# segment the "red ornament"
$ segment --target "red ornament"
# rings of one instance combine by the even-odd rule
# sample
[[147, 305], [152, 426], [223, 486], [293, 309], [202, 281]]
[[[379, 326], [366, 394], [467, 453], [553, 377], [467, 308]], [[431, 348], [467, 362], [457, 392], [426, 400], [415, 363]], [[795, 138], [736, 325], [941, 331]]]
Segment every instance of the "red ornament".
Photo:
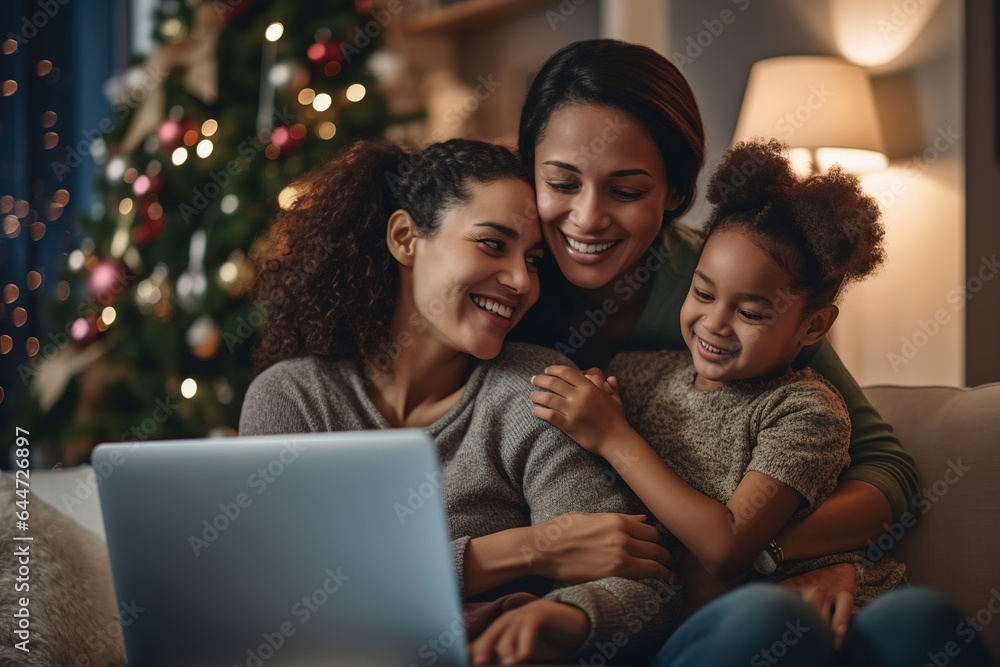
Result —
[[282, 155], [291, 155], [298, 151], [304, 142], [307, 132], [306, 128], [302, 123], [297, 123], [289, 127], [281, 126], [274, 129], [271, 135], [271, 142], [280, 147]]
[[184, 138], [186, 133], [192, 130], [196, 130], [197, 126], [195, 122], [191, 120], [182, 120], [178, 121], [168, 119], [162, 124], [157, 132], [157, 136], [159, 140], [159, 146], [161, 151], [168, 154], [177, 148], [184, 145]]
[[256, 4], [256, 0], [241, 0], [236, 2], [229, 0], [220, 5], [216, 5], [215, 10], [221, 16], [222, 20], [228, 22], [241, 16]]
[[373, 0], [355, 0], [355, 4], [356, 10], [360, 13], [364, 13], [368, 12], [372, 9], [373, 5]]
[[342, 48], [336, 43], [331, 41], [326, 43], [318, 42], [311, 45], [307, 50], [307, 58], [313, 65], [322, 68], [331, 62], [341, 62], [345, 56]]
[[155, 195], [140, 200], [137, 209], [137, 217], [138, 223], [132, 230], [132, 241], [137, 247], [142, 248], [158, 238], [164, 232], [166, 221], [162, 206]]
[[127, 286], [124, 266], [118, 260], [107, 260], [99, 263], [91, 272], [88, 281], [88, 293], [103, 307], [112, 305]]
[[166, 222], [165, 218], [162, 214], [158, 217], [140, 216], [138, 225], [133, 228], [132, 233], [132, 242], [141, 249], [161, 236], [165, 228]]

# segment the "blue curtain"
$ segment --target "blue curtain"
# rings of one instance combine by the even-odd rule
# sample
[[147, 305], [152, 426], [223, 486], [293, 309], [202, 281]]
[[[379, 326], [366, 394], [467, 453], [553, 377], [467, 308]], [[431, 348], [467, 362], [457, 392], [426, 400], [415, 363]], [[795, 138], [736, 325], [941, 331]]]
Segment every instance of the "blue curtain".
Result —
[[110, 109], [101, 89], [116, 68], [124, 64], [126, 32], [117, 28], [124, 23], [124, 4], [106, 0], [89, 0], [85, 3], [62, 0], [2, 0], [0, 8], [0, 264], [0, 349], [11, 348], [0, 356], [0, 443], [0, 465], [9, 463], [5, 445], [13, 441], [14, 426], [18, 425], [18, 405], [28, 391], [25, 369], [42, 360], [29, 355], [29, 339], [36, 339], [40, 350], [53, 341], [50, 334], [64, 330], [66, 322], [47, 322], [41, 304], [55, 298], [66, 255], [78, 244], [78, 215], [89, 210], [97, 168], [89, 155], [89, 145], [103, 118], [110, 117]]

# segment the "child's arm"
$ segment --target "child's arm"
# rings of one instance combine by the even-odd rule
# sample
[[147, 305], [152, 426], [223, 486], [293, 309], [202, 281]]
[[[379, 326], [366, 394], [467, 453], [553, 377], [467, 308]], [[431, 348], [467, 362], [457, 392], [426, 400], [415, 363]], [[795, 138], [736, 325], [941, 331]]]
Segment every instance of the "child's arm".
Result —
[[[722, 504], [693, 488], [672, 470], [627, 422], [621, 402], [580, 371], [564, 366], [546, 368], [545, 374], [533, 378], [531, 383], [549, 392], [533, 392], [534, 414], [560, 428], [586, 449], [605, 458], [660, 521], [669, 530], [689, 548], [713, 576], [724, 579], [733, 578], [748, 568], [799, 506], [802, 496], [792, 488], [756, 471], [748, 471], [727, 504]], [[733, 508], [745, 508], [738, 515]]]

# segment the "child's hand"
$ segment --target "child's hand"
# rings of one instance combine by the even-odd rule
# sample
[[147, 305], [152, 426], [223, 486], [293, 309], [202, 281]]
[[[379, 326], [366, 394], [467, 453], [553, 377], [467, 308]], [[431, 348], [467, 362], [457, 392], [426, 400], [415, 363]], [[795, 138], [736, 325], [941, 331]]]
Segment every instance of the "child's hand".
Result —
[[620, 404], [622, 404], [618, 391], [618, 382], [616, 376], [605, 376], [603, 372], [600, 368], [594, 367], [585, 372], [584, 375], [594, 383], [596, 387], [600, 388], [608, 395], [613, 397]]
[[468, 650], [472, 663], [477, 666], [490, 664], [519, 665], [525, 662], [558, 661], [573, 653], [584, 642], [589, 632], [589, 620], [586, 614], [575, 606], [551, 600], [535, 600], [521, 607], [505, 612], [486, 629], [483, 634], [470, 644]]
[[588, 451], [601, 455], [615, 435], [629, 428], [622, 403], [617, 394], [617, 382], [614, 378], [606, 379], [598, 369], [591, 369], [586, 375], [580, 371], [566, 366], [552, 366], [545, 369], [545, 374], [532, 377], [532, 385], [549, 391], [532, 391], [533, 414], [561, 429]]

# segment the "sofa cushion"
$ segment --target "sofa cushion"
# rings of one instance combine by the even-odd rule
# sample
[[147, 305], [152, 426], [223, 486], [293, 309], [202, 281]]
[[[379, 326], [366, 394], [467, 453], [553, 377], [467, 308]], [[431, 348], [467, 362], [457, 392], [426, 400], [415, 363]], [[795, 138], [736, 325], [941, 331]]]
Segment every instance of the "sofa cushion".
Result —
[[[907, 565], [910, 583], [929, 585], [950, 595], [975, 620], [994, 655], [1000, 655], [1000, 569], [997, 565], [1000, 548], [1000, 382], [974, 388], [877, 386], [864, 388], [872, 404], [893, 427], [905, 450], [915, 459], [921, 491], [915, 501], [916, 527], [907, 527], [903, 521], [891, 527], [877, 543], [871, 544], [869, 557], [888, 547]], [[966, 628], [957, 628], [959, 645], [971, 634]]]

